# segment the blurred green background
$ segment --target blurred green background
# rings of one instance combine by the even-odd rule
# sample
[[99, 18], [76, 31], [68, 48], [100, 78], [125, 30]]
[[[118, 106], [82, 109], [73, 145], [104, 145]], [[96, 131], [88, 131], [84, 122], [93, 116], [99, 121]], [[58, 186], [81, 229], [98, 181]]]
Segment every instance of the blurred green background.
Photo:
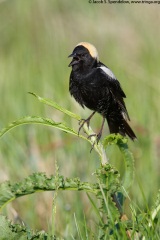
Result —
[[[68, 65], [70, 61], [67, 57], [72, 51], [76, 44], [82, 41], [87, 41], [93, 43], [99, 51], [100, 60], [110, 67], [120, 82], [127, 96], [126, 103], [131, 119], [131, 124], [139, 140], [133, 143], [129, 139], [129, 145], [135, 158], [135, 180], [129, 196], [139, 206], [141, 210], [146, 209], [147, 205], [151, 206], [154, 201], [158, 190], [160, 178], [160, 112], [159, 108], [160, 96], [160, 86], [159, 82], [160, 70], [160, 22], [159, 5], [137, 4], [89, 4], [88, 0], [81, 1], [77, 0], [68, 1], [52, 0], [11, 0], [0, 0], [0, 97], [1, 101], [0, 110], [1, 114], [0, 121], [0, 128], [4, 127], [10, 122], [27, 115], [35, 115], [49, 117], [58, 122], [64, 122], [78, 131], [78, 123], [59, 112], [38, 102], [35, 98], [27, 93], [29, 91], [34, 92], [43, 97], [50, 98], [66, 108], [86, 118], [89, 114], [89, 110], [84, 110], [71, 98], [68, 90], [70, 69]], [[56, 160], [61, 172], [65, 177], [79, 177], [84, 181], [95, 181], [95, 176], [92, 174], [99, 165], [97, 154], [93, 151], [90, 155], [90, 145], [82, 140], [54, 129], [35, 125], [27, 125], [15, 129], [0, 139], [0, 182], [5, 180], [18, 181], [36, 171], [45, 172], [49, 175], [54, 173]], [[15, 218], [16, 214], [31, 228], [49, 230], [51, 225], [53, 193], [37, 193], [37, 194], [24, 197], [7, 206], [3, 212], [11, 218]], [[63, 236], [68, 236], [69, 232], [75, 233], [74, 213], [78, 220], [83, 222], [84, 212], [88, 224], [92, 229], [96, 228], [96, 220], [87, 198], [84, 193], [64, 192], [57, 195], [56, 231]], [[110, 147], [107, 151], [111, 163], [123, 174], [124, 168], [120, 153], [116, 147]], [[98, 131], [102, 119], [97, 114], [91, 124], [93, 130]], [[129, 215], [129, 200], [125, 205]], [[108, 134], [108, 128], [106, 123], [104, 135]], [[142, 188], [146, 199], [142, 195]]]

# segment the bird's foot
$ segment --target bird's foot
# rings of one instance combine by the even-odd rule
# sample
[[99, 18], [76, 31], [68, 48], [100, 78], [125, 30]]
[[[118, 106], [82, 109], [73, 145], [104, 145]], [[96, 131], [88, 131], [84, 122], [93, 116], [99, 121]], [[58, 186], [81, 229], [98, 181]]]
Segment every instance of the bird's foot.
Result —
[[96, 141], [97, 139], [97, 143], [98, 145], [100, 138], [101, 140], [102, 132], [102, 131], [101, 131], [97, 134], [97, 138]]
[[97, 136], [96, 132], [95, 134], [92, 134], [87, 137], [89, 139], [91, 139], [93, 137], [97, 137]]
[[92, 137], [96, 137], [96, 140], [93, 142], [90, 152], [91, 153], [95, 145], [96, 142], [98, 144], [100, 139], [102, 135], [102, 134], [101, 130], [98, 134], [92, 134], [88, 136], [88, 139], [91, 139]]
[[79, 135], [81, 130], [85, 123], [86, 123], [88, 128], [89, 128], [90, 119], [81, 119], [79, 122], [80, 128], [79, 126], [78, 135]]
[[[97, 134], [92, 134], [88, 136], [88, 139], [91, 139], [93, 137], [97, 137]], [[90, 150], [90, 154], [91, 153], [95, 145], [96, 141], [97, 140], [95, 140], [92, 145]]]
[[91, 139], [92, 137], [96, 137], [96, 141], [98, 145], [100, 139], [102, 135], [102, 134], [101, 130], [98, 134], [92, 134], [88, 136], [88, 139]]
[[92, 147], [90, 151], [91, 152], [94, 147], [95, 143], [97, 142], [98, 145], [100, 139], [101, 139], [103, 128], [105, 120], [105, 117], [103, 117], [103, 121], [101, 127], [101, 128], [98, 134], [92, 134], [87, 137], [90, 138], [93, 136], [97, 137], [96, 138], [96, 139], [92, 145]]
[[80, 132], [85, 123], [86, 123], [88, 128], [89, 128], [90, 121], [93, 116], [95, 113], [94, 111], [87, 119], [81, 119], [79, 122], [80, 128], [79, 126], [78, 134], [78, 136]]

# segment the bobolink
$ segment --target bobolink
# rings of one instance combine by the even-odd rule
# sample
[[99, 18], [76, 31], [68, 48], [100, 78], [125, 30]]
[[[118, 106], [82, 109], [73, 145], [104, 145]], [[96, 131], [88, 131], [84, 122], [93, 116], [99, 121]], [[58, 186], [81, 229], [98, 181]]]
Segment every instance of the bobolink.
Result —
[[109, 68], [101, 62], [99, 60], [98, 53], [96, 49], [92, 44], [85, 42], [80, 42], [74, 49], [72, 53], [69, 57], [74, 57], [69, 65], [72, 69], [70, 76], [69, 89], [70, 93], [80, 105], [84, 108], [85, 106], [91, 110], [93, 110], [93, 112], [87, 119], [83, 121], [79, 129], [79, 132], [85, 122], [86, 122], [89, 127], [90, 120], [96, 112], [102, 115], [103, 119], [102, 125], [98, 134], [97, 135], [97, 143], [101, 137], [105, 119], [107, 120], [110, 132], [111, 133], [119, 133], [123, 136], [127, 135], [133, 140], [137, 138], [130, 126], [128, 125], [127, 120], [130, 120], [123, 98], [126, 98], [124, 91], [123, 91], [119, 82], [115, 76]]

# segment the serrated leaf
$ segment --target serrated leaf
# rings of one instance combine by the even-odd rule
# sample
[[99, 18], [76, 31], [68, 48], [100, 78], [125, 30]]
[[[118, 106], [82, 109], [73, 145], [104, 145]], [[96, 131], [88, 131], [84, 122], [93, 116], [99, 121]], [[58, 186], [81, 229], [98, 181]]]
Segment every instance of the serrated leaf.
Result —
[[57, 190], [57, 186], [58, 186], [58, 190], [72, 190], [90, 192], [96, 194], [97, 194], [98, 189], [98, 185], [96, 184], [92, 184], [85, 182], [81, 182], [79, 179], [75, 178], [71, 179], [71, 178], [64, 179], [64, 177], [62, 176], [53, 176], [47, 177], [45, 173], [35, 173], [22, 180], [19, 182], [11, 184], [9, 181], [0, 184], [0, 209], [1, 209], [9, 202], [10, 202], [19, 197], [41, 191], [52, 191]]
[[15, 195], [12, 193], [11, 186], [9, 182], [10, 181], [6, 181], [0, 184], [0, 206], [4, 205], [11, 201], [15, 199]]
[[124, 143], [125, 145], [128, 141], [128, 139], [127, 138], [122, 136], [123, 135], [117, 134], [112, 134], [108, 135], [108, 136], [104, 138], [103, 143], [104, 148], [105, 148], [109, 145], [114, 144]]
[[50, 238], [48, 239], [53, 239], [53, 236], [50, 236], [44, 231], [37, 232], [35, 233], [31, 230], [26, 227], [26, 226], [18, 224], [13, 224], [4, 216], [0, 215], [0, 240], [27, 240], [31, 239], [38, 240], [44, 240]]
[[11, 224], [9, 220], [5, 217], [4, 216], [0, 216], [0, 239], [3, 240], [18, 240], [16, 239], [22, 240], [26, 240], [27, 238], [27, 233], [23, 231], [19, 231], [17, 232]]
[[99, 182], [101, 185], [102, 186], [107, 189], [110, 193], [111, 194], [115, 193], [120, 187], [120, 175], [118, 171], [111, 165], [107, 163], [108, 164], [106, 164], [101, 167], [97, 169], [95, 173]]
[[124, 137], [119, 134], [111, 134], [105, 138], [103, 142], [103, 146], [106, 148], [108, 145], [115, 144], [118, 146], [123, 156], [124, 161], [125, 165], [125, 172], [122, 185], [126, 189], [124, 190], [128, 190], [131, 186], [133, 182], [134, 176], [134, 160], [133, 156], [128, 147], [127, 142], [128, 141], [127, 138]]
[[119, 219], [120, 215], [120, 213], [118, 209], [114, 200], [113, 201], [113, 196], [112, 196], [107, 193], [106, 195], [106, 193], [102, 187], [102, 186], [103, 185], [99, 184], [101, 191], [102, 198], [101, 199], [101, 205], [100, 209], [104, 214], [105, 212], [113, 224]]

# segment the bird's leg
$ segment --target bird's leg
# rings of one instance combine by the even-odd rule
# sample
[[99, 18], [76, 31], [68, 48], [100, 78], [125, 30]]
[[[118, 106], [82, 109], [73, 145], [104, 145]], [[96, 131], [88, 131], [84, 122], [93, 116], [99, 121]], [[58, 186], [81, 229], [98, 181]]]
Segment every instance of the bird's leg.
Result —
[[105, 117], [103, 117], [103, 119], [101, 127], [99, 133], [97, 135], [97, 145], [102, 135], [102, 133], [105, 121]]
[[[97, 143], [97, 145], [102, 135], [102, 133], [105, 121], [105, 117], [103, 115], [103, 119], [102, 124], [100, 130], [98, 134], [92, 134], [87, 137], [90, 138], [93, 136], [96, 136]], [[95, 142], [92, 147], [92, 149], [93, 149]]]
[[79, 123], [80, 125], [78, 132], [78, 136], [80, 132], [80, 131], [86, 122], [89, 129], [89, 124], [91, 119], [94, 115], [96, 112], [95, 110], [87, 119], [81, 119]]

